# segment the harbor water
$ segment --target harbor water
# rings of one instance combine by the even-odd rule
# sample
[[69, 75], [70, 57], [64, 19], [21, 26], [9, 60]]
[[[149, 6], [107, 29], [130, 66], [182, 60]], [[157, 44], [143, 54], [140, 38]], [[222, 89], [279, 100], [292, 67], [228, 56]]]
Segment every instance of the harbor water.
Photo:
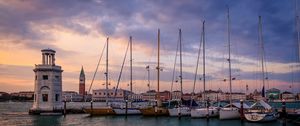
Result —
[[28, 111], [32, 104], [31, 102], [0, 102], [0, 126], [8, 126], [15, 125], [28, 126], [32, 125], [41, 126], [53, 126], [68, 125], [75, 126], [79, 125], [90, 126], [94, 125], [97, 126], [267, 126], [265, 125], [272, 126], [293, 126], [294, 124], [280, 120], [274, 122], [260, 123], [252, 123], [244, 121], [236, 120], [220, 120], [217, 118], [213, 118], [208, 120], [206, 119], [192, 119], [189, 117], [182, 117], [180, 120], [176, 117], [154, 117], [132, 116], [105, 116], [91, 117], [86, 114], [69, 114], [65, 116], [45, 116], [29, 115]]

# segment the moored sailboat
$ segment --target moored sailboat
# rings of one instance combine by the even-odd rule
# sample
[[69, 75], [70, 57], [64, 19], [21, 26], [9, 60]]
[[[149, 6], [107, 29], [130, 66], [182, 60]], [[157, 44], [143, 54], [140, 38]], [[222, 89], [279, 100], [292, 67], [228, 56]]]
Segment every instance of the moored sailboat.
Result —
[[[205, 24], [205, 21], [203, 21], [202, 33], [201, 37], [201, 41], [203, 45], [203, 90], [204, 88], [203, 95], [203, 100], [205, 100], [206, 101], [205, 106], [204, 108], [192, 108], [191, 111], [191, 117], [194, 118], [202, 118], [207, 117], [205, 118], [211, 117], [215, 117], [219, 115], [219, 111], [218, 111], [217, 107], [210, 107], [209, 104], [209, 99], [207, 99], [205, 93], [206, 93], [205, 90], [205, 81], [206, 83], [205, 76], [205, 26], [204, 28]], [[197, 66], [198, 64], [198, 59], [197, 61]], [[195, 79], [194, 81], [194, 86], [195, 84]], [[199, 51], [198, 56], [200, 53], [200, 51]], [[199, 56], [198, 57], [199, 60]], [[200, 50], [200, 47], [199, 49]], [[197, 72], [197, 69], [196, 70]]]
[[112, 108], [113, 107], [109, 106], [108, 99], [108, 50], [109, 38], [107, 38], [106, 45], [106, 70], [105, 74], [106, 80], [105, 86], [106, 84], [106, 106], [104, 107], [99, 107], [93, 108], [93, 101], [91, 101], [91, 107], [89, 108], [84, 108], [83, 110], [84, 112], [89, 114], [92, 115], [114, 115], [115, 113]]
[[[141, 114], [140, 110], [136, 107], [133, 106], [131, 99], [128, 98], [128, 94], [126, 97], [125, 103], [125, 107], [120, 105], [121, 106], [113, 107], [113, 109], [117, 116], [118, 115], [137, 115]], [[134, 92], [132, 90], [132, 38], [131, 35], [129, 41], [130, 53], [130, 92]], [[120, 80], [122, 72], [122, 71], [126, 57], [128, 48], [128, 46], [126, 52], [123, 62], [122, 67], [118, 81], [117, 87], [114, 94], [116, 95], [116, 91], [118, 88], [118, 87]], [[128, 107], [128, 103], [129, 101], [129, 105]]]
[[[190, 108], [186, 106], [183, 105], [181, 100], [182, 100], [183, 91], [182, 88], [183, 84], [182, 86], [182, 45], [181, 47], [182, 38], [181, 29], [179, 29], [179, 42], [180, 58], [180, 73], [179, 78], [180, 84], [180, 88], [181, 96], [179, 101], [178, 99], [178, 105], [173, 108], [169, 108], [168, 111], [170, 116], [179, 116], [177, 117], [184, 116], [189, 116], [190, 114]], [[176, 63], [176, 59], [175, 61], [174, 68], [175, 68]], [[177, 56], [177, 51], [176, 53], [176, 58]]]
[[[230, 92], [229, 101], [229, 105], [220, 109], [219, 115], [219, 119], [236, 119], [240, 118], [240, 111], [239, 113], [240, 109], [239, 108], [233, 105], [232, 100], [232, 82], [233, 78], [232, 80], [231, 67], [231, 50], [230, 33], [230, 23], [229, 8], [227, 8], [227, 25], [228, 41], [228, 59], [227, 59], [229, 66], [229, 79], [228, 77], [229, 83], [229, 88]], [[225, 80], [226, 82], [226, 79]]]
[[155, 100], [156, 104], [156, 105], [143, 108], [138, 109], [141, 111], [142, 115], [147, 116], [165, 116], [169, 114], [167, 108], [162, 107], [162, 102], [160, 96], [160, 89], [159, 91], [160, 84], [159, 86], [160, 79], [159, 81], [160, 77], [160, 69], [161, 71], [160, 64], [160, 31], [158, 28], [158, 60], [157, 65], [158, 65], [156, 69], [157, 69], [157, 87], [156, 102]]
[[267, 77], [265, 77], [265, 66], [264, 62], [265, 58], [264, 53], [264, 46], [262, 34], [262, 27], [261, 16], [259, 16], [259, 40], [261, 47], [261, 57], [262, 75], [262, 81], [263, 85], [262, 90], [262, 97], [263, 99], [258, 101], [252, 105], [250, 109], [247, 111], [246, 111], [244, 115], [247, 121], [254, 122], [258, 122], [275, 121], [278, 117], [278, 113], [273, 110], [272, 107], [262, 100], [265, 100], [265, 79], [267, 79]]

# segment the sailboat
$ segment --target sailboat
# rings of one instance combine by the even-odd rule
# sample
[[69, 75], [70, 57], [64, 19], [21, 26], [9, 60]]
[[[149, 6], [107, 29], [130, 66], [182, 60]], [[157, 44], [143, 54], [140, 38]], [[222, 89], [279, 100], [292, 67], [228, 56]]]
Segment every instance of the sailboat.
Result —
[[233, 104], [232, 101], [232, 82], [231, 65], [231, 50], [230, 33], [230, 23], [229, 8], [227, 8], [227, 25], [228, 41], [228, 60], [227, 58], [229, 65], [229, 86], [230, 94], [229, 101], [229, 105], [227, 105], [220, 109], [219, 115], [219, 119], [236, 119], [240, 118], [240, 110], [239, 106], [241, 105], [237, 105], [238, 103]]
[[[180, 49], [179, 47], [180, 51], [180, 77], [179, 75], [180, 83], [180, 87], [181, 95], [180, 95], [181, 97], [179, 101], [177, 102], [179, 102], [178, 106], [177, 106], [173, 108], [169, 108], [168, 111], [170, 116], [179, 116], [177, 117], [184, 116], [189, 116], [190, 114], [190, 108], [186, 106], [183, 106], [181, 101], [182, 99], [183, 92], [182, 87], [183, 86], [182, 83], [182, 48], [181, 44], [182, 38], [181, 29], [179, 29], [179, 45]], [[176, 64], [176, 60], [175, 62], [174, 66]], [[176, 51], [176, 55], [177, 57], [177, 53]]]
[[270, 105], [269, 105], [264, 101], [263, 101], [265, 97], [265, 79], [268, 79], [265, 77], [264, 58], [265, 60], [264, 51], [264, 46], [262, 32], [262, 27], [261, 16], [259, 16], [259, 39], [261, 46], [261, 56], [262, 74], [262, 81], [263, 85], [262, 90], [262, 95], [263, 99], [258, 101], [251, 106], [249, 110], [246, 111], [244, 115], [247, 121], [254, 122], [260, 122], [275, 121], [278, 117], [279, 116], [277, 112], [274, 111]]
[[158, 29], [158, 57], [157, 61], [158, 59], [157, 65], [158, 65], [156, 69], [157, 69], [157, 84], [156, 105], [143, 108], [140, 108], [140, 110], [143, 116], [165, 116], [169, 114], [167, 109], [163, 107], [162, 106], [162, 102], [160, 96], [160, 89], [159, 91], [160, 84], [159, 86], [160, 79], [159, 81], [160, 77], [160, 69], [161, 71], [160, 64], [160, 29]]
[[[104, 107], [100, 107], [94, 108], [92, 107], [92, 103], [91, 104], [91, 108], [87, 108], [83, 109], [84, 112], [89, 114], [93, 116], [94, 115], [114, 115], [115, 113], [112, 108], [113, 107], [109, 106], [108, 99], [108, 52], [109, 38], [107, 38], [106, 45], [106, 70], [105, 74], [106, 80], [105, 86], [106, 84], [106, 106]], [[90, 101], [92, 102], [94, 101]]]
[[[202, 38], [201, 40], [203, 44], [203, 90], [204, 88], [203, 95], [203, 99], [207, 101], [207, 103], [205, 103], [205, 107], [203, 108], [195, 108], [191, 109], [191, 117], [194, 118], [202, 118], [207, 117], [205, 118], [211, 117], [215, 117], [219, 115], [219, 112], [217, 108], [215, 107], [210, 107], [208, 101], [209, 103], [209, 99], [207, 99], [205, 93], [206, 93], [205, 90], [205, 81], [206, 83], [205, 76], [205, 21], [203, 21], [202, 34], [201, 38]], [[198, 62], [197, 63], [198, 65]]]
[[[124, 107], [117, 106], [119, 107], [113, 107], [113, 109], [117, 116], [118, 115], [137, 115], [141, 114], [140, 110], [136, 107], [133, 106], [132, 101], [129, 100], [129, 107], [128, 104], [128, 96], [125, 97], [127, 97], [125, 103], [125, 107], [123, 106]], [[129, 44], [130, 48], [130, 92], [133, 92], [132, 87], [132, 37], [130, 36]], [[118, 84], [117, 86], [118, 87], [120, 80], [122, 72], [122, 71], [126, 57], [128, 48], [128, 46], [126, 52], [123, 62], [121, 72], [119, 77]], [[114, 95], [115, 94], [116, 96], [116, 91], [118, 88], [116, 88]]]

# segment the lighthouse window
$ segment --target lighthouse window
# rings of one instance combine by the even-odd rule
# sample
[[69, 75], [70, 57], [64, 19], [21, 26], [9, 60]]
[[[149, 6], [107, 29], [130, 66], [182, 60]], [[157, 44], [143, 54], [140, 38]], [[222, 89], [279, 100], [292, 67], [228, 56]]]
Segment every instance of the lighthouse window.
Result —
[[48, 100], [48, 94], [42, 94], [42, 98], [43, 102], [47, 102]]
[[59, 99], [59, 94], [56, 94], [55, 96], [55, 100], [58, 101]]
[[48, 75], [43, 75], [43, 80], [48, 80]]
[[59, 76], [55, 76], [55, 80], [59, 80]]

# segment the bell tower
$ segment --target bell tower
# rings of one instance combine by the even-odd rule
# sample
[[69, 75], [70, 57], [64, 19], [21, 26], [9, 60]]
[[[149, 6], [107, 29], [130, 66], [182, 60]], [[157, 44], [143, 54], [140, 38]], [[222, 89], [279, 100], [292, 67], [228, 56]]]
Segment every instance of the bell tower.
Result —
[[30, 114], [39, 114], [45, 112], [61, 112], [62, 110], [62, 75], [63, 69], [62, 71], [61, 66], [56, 65], [55, 62], [55, 51], [51, 49], [43, 49], [42, 51], [41, 49], [42, 55], [42, 64], [35, 65], [35, 67], [33, 70], [35, 73], [34, 95], [34, 102], [32, 107], [29, 111]]
[[85, 75], [84, 71], [83, 66], [82, 66], [79, 78], [79, 94], [83, 96], [85, 95]]

